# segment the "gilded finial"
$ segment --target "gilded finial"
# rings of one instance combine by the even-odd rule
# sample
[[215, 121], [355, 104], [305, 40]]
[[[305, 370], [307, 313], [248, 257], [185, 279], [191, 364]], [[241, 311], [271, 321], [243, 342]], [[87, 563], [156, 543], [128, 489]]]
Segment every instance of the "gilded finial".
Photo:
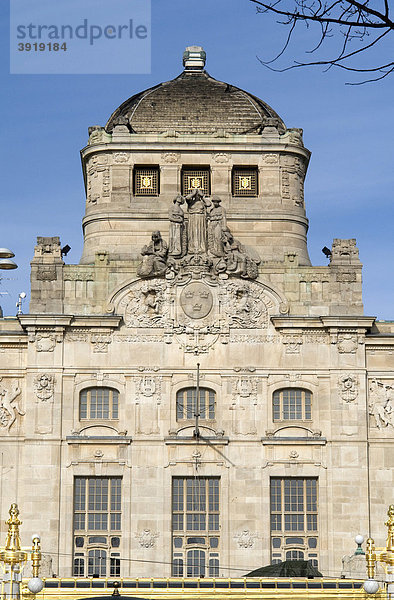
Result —
[[389, 505], [388, 514], [388, 519], [385, 523], [385, 524], [388, 528], [388, 534], [386, 548], [388, 552], [394, 552], [394, 504]]
[[5, 547], [6, 551], [19, 551], [21, 548], [19, 532], [19, 526], [23, 523], [18, 519], [19, 514], [19, 510], [17, 504], [13, 503], [10, 508], [9, 512], [10, 518], [5, 522], [8, 526], [8, 530]]
[[39, 575], [39, 570], [41, 559], [41, 553], [40, 540], [39, 536], [34, 536], [32, 540], [32, 550], [31, 554], [32, 566], [33, 577], [38, 577]]
[[374, 541], [372, 538], [368, 538], [367, 541], [367, 547], [365, 556], [366, 556], [368, 578], [373, 579], [375, 571], [375, 563], [376, 557], [375, 552]]

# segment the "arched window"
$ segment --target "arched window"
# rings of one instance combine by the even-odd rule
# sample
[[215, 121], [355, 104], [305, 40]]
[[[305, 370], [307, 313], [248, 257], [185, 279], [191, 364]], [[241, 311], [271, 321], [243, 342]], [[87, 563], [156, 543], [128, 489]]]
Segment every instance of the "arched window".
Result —
[[196, 388], [185, 388], [178, 391], [176, 397], [176, 410], [177, 420], [194, 419], [197, 413], [198, 413], [200, 419], [211, 420], [215, 419], [215, 394], [214, 390], [206, 388], [199, 388], [199, 403], [196, 402], [197, 399]]
[[90, 388], [82, 390], [80, 394], [80, 419], [118, 419], [118, 391], [112, 388], [101, 387], [97, 388]]
[[276, 421], [299, 420], [311, 420], [311, 407], [312, 395], [309, 390], [297, 388], [285, 388], [280, 390], [275, 391], [273, 395], [273, 420]]

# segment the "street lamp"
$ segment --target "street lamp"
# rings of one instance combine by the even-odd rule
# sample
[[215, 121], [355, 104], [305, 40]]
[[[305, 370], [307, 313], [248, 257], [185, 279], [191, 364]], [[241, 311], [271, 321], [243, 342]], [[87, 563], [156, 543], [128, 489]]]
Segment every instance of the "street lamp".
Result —
[[[12, 251], [6, 248], [0, 248], [0, 269], [3, 270], [10, 270], [15, 269], [19, 266], [12, 260], [11, 259], [15, 256]], [[3, 312], [1, 306], [0, 307], [0, 319], [3, 315]], [[0, 280], [1, 282], [1, 278], [0, 276]]]
[[382, 564], [386, 572], [387, 596], [388, 600], [394, 600], [394, 513], [394, 503], [388, 508], [388, 520], [384, 523], [388, 528], [388, 533], [386, 547], [379, 548], [375, 548], [374, 541], [372, 538], [368, 538], [366, 555], [368, 579], [364, 582], [364, 589], [367, 594], [375, 594], [379, 588], [378, 582], [374, 580], [375, 568], [375, 563], [378, 562]]

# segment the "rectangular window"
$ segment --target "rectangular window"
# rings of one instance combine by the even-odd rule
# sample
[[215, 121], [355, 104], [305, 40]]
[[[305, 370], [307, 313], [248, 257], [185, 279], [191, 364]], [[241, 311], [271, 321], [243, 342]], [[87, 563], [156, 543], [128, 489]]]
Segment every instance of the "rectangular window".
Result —
[[232, 195], [236, 197], [258, 197], [258, 171], [257, 167], [244, 168], [234, 167], [232, 173]]
[[159, 196], [159, 167], [134, 167], [133, 179], [134, 185], [133, 184], [134, 192], [135, 196]]
[[[216, 576], [219, 572], [219, 555], [220, 539], [219, 535], [220, 523], [220, 493], [218, 477], [174, 477], [172, 483], [172, 515], [173, 537], [173, 565], [172, 572], [173, 576], [180, 576], [186, 571], [186, 576]], [[209, 537], [212, 533], [214, 537]]]
[[[318, 543], [318, 527], [317, 512], [318, 508], [317, 493], [317, 478], [271, 478], [270, 485], [271, 525], [271, 549], [275, 551], [271, 555], [273, 564], [292, 556], [296, 556], [304, 560], [313, 559], [317, 564], [316, 551]], [[311, 549], [313, 554], [309, 554]]]
[[[109, 554], [111, 539], [109, 535], [113, 532], [119, 532], [121, 528], [121, 477], [75, 477], [74, 484], [74, 531], [75, 547], [79, 551], [74, 553], [73, 572], [75, 576], [91, 576], [95, 575], [106, 576], [110, 573], [117, 573], [120, 569], [120, 558], [113, 558], [120, 555], [112, 553], [110, 558]], [[120, 538], [111, 538], [118, 540], [117, 548], [120, 544]], [[87, 573], [85, 573], [85, 565], [87, 565]]]
[[203, 192], [204, 195], [210, 195], [210, 172], [209, 168], [205, 167], [185, 167], [182, 171], [182, 195], [187, 195], [193, 192], [194, 190], [199, 189]]

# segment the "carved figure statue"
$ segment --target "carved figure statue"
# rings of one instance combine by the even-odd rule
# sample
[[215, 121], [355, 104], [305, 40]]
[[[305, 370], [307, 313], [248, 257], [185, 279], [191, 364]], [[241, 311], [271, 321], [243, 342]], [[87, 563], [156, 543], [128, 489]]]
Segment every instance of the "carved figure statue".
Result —
[[370, 384], [369, 395], [369, 414], [374, 417], [376, 425], [379, 430], [390, 425], [394, 427], [394, 422], [392, 421], [393, 409], [391, 402], [391, 393], [393, 389], [391, 386], [385, 385], [380, 381], [373, 379]]
[[233, 237], [233, 235], [228, 227], [222, 230], [222, 240], [224, 252], [223, 260], [222, 258], [216, 266], [217, 272], [221, 272], [226, 271], [228, 274], [237, 275], [243, 278], [255, 279], [258, 275], [258, 267], [259, 261], [249, 256], [243, 245]]
[[15, 400], [20, 395], [21, 391], [17, 383], [11, 391], [3, 387], [0, 388], [0, 426], [5, 427], [9, 430], [15, 421], [17, 414], [24, 416], [25, 412], [21, 410], [18, 404]]
[[222, 241], [224, 250], [226, 265], [226, 271], [243, 277], [247, 277], [247, 258], [239, 241], [235, 240], [229, 228], [225, 228], [222, 232]]
[[181, 207], [185, 202], [184, 196], [179, 195], [174, 198], [173, 203], [169, 210], [169, 218], [170, 222], [169, 233], [169, 255], [180, 258], [186, 254], [186, 241], [184, 221], [184, 212]]
[[188, 205], [188, 254], [199, 254], [207, 252], [207, 208], [212, 204], [208, 200], [204, 198], [203, 192], [199, 189], [195, 189], [192, 193], [185, 197]]
[[137, 274], [141, 277], [148, 277], [164, 275], [166, 271], [167, 266], [168, 244], [162, 239], [160, 231], [154, 231], [152, 234], [152, 240], [150, 244], [143, 246], [141, 253], [143, 260], [137, 270]]
[[210, 253], [214, 256], [221, 257], [224, 253], [222, 235], [223, 230], [226, 228], [226, 214], [224, 208], [220, 206], [221, 200], [218, 196], [212, 196], [212, 202], [213, 206], [208, 213], [207, 217], [208, 221], [208, 248]]

